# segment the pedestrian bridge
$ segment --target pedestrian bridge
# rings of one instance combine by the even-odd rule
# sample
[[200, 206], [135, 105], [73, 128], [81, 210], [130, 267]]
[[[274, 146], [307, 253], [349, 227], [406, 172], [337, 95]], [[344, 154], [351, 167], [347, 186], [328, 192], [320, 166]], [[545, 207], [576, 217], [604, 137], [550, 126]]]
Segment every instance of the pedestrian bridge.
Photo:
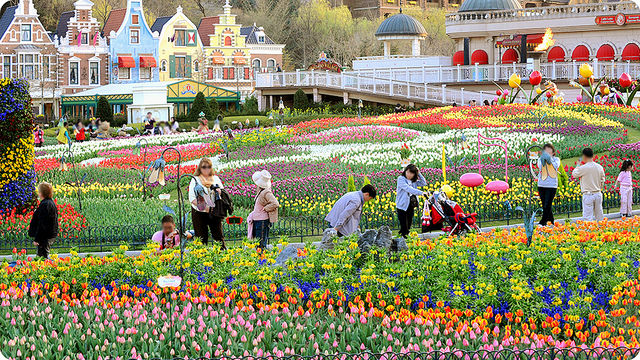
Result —
[[473, 99], [480, 103], [485, 100], [491, 101], [495, 95], [493, 92], [479, 92], [447, 88], [446, 84], [438, 84], [434, 85], [367, 74], [363, 75], [353, 71], [339, 73], [326, 71], [313, 71], [306, 71], [267, 73], [256, 74], [256, 94], [258, 98], [260, 110], [276, 108], [280, 97], [291, 96], [300, 88], [307, 94], [313, 94], [313, 102], [321, 102], [324, 97], [337, 97], [342, 99], [345, 104], [358, 100], [379, 104], [399, 104], [412, 107], [450, 105], [454, 103], [461, 105]]

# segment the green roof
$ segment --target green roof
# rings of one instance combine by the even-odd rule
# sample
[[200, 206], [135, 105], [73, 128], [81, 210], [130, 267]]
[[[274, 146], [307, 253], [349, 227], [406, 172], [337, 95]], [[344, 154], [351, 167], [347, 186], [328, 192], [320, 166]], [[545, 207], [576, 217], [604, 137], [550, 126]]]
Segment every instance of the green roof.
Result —
[[375, 34], [376, 37], [382, 36], [405, 35], [427, 36], [427, 33], [423, 25], [413, 17], [401, 12], [389, 17], [382, 22], [378, 28]]
[[473, 12], [486, 11], [509, 10], [513, 10], [522, 9], [520, 2], [516, 0], [464, 0], [458, 11], [459, 12]]

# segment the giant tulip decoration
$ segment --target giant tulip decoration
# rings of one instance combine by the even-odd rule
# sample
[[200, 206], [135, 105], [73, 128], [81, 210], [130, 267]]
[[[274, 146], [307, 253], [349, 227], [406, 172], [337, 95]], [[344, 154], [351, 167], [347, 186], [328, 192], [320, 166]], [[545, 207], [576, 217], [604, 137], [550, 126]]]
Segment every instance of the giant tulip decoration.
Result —
[[540, 72], [538, 71], [533, 71], [530, 75], [529, 77], [529, 81], [532, 86], [536, 86], [540, 84], [542, 80], [542, 77]]
[[619, 84], [624, 90], [632, 85], [632, 80], [628, 73], [622, 73], [619, 79]]
[[594, 101], [595, 95], [599, 92], [604, 95], [609, 95], [609, 88], [600, 86], [604, 79], [602, 78], [596, 82], [593, 76], [593, 68], [589, 64], [585, 63], [580, 66], [579, 71], [580, 76], [577, 82], [572, 80], [569, 84], [573, 87], [579, 88], [588, 96], [590, 101]]
[[623, 94], [619, 91], [612, 87], [611, 90], [616, 94], [617, 98], [622, 99], [627, 106], [632, 106], [633, 101], [637, 92], [640, 87], [636, 85], [628, 73], [622, 73], [619, 79], [618, 78], [618, 83], [625, 92], [625, 94]]
[[514, 74], [511, 75], [508, 81], [508, 83], [511, 88], [515, 88], [519, 87], [521, 83], [521, 79], [519, 75], [514, 73]]

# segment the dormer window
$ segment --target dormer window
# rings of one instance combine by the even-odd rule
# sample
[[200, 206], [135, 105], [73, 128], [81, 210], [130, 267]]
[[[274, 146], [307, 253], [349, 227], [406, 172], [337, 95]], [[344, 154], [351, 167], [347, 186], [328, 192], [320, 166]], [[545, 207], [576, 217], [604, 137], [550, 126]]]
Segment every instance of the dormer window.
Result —
[[135, 14], [133, 14], [131, 18], [131, 22], [134, 26], [135, 25], [139, 24], [139, 15]]
[[21, 27], [21, 41], [32, 41], [31, 30], [31, 25], [29, 24], [22, 24]]
[[265, 37], [263, 36], [258, 36], [258, 42], [260, 43], [264, 43], [265, 41]]

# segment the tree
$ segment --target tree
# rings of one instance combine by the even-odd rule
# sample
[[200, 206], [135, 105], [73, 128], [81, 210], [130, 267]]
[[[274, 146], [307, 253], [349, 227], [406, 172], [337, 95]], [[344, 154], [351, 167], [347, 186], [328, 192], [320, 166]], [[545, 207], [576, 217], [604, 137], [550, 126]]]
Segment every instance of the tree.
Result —
[[198, 92], [192, 104], [191, 109], [188, 114], [188, 122], [197, 122], [200, 117], [200, 112], [204, 113], [207, 120], [213, 120], [213, 115], [203, 93], [202, 92]]
[[[100, 22], [100, 24], [104, 26], [105, 22], [106, 22], [111, 11], [115, 9], [123, 8], [126, 6], [122, 0], [93, 0], [94, 4], [92, 12], [93, 16]], [[109, 34], [104, 34], [104, 36], [109, 36]]]
[[353, 175], [349, 175], [348, 180], [347, 188], [347, 192], [351, 192], [356, 191], [355, 185], [355, 181]]
[[302, 89], [299, 89], [294, 93], [293, 104], [294, 109], [300, 110], [304, 110], [308, 108], [309, 106], [309, 101], [307, 97], [307, 96]]
[[111, 123], [113, 120], [113, 109], [106, 98], [107, 97], [101, 96], [98, 100], [96, 112], [96, 117], [100, 119], [102, 121], [107, 121]]
[[212, 120], [218, 117], [219, 114], [221, 113], [219, 104], [218, 104], [216, 99], [214, 98], [212, 98], [209, 102], [209, 107], [211, 112]]
[[242, 106], [242, 110], [243, 114], [250, 115], [255, 115], [259, 113], [258, 106], [258, 101], [255, 96], [251, 96], [246, 98]]

